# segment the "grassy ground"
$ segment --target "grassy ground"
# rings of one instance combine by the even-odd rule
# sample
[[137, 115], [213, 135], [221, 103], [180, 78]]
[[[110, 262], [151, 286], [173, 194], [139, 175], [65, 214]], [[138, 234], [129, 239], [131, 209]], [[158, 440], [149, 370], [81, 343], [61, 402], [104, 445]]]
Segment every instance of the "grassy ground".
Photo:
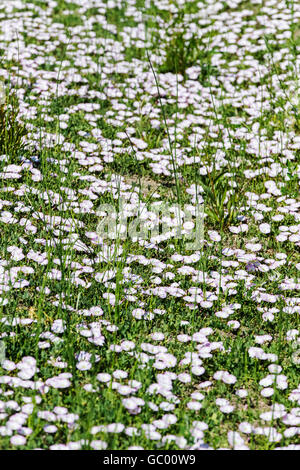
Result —
[[[271, 450], [275, 448], [299, 449], [300, 417], [299, 353], [300, 274], [300, 184], [299, 5], [292, 1], [175, 1], [169, 0], [47, 1], [9, 2], [0, 8], [0, 78], [4, 89], [0, 109], [0, 221], [1, 235], [0, 258], [0, 437], [0, 449], [183, 449], [222, 448]], [[108, 237], [96, 231], [100, 221], [116, 213], [124, 202], [131, 236]], [[182, 220], [181, 235], [176, 238], [176, 218], [170, 207], [191, 210], [191, 218]], [[200, 205], [204, 210], [204, 228], [196, 225], [195, 210]], [[204, 237], [204, 242], [192, 247], [188, 229]], [[158, 223], [156, 236], [141, 233], [154, 222]], [[165, 214], [154, 213], [159, 202], [168, 208]]]

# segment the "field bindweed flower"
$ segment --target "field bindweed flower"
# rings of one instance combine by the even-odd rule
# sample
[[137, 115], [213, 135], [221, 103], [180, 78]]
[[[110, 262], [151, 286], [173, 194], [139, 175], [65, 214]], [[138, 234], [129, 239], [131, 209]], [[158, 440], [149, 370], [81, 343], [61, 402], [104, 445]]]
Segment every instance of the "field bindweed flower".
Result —
[[190, 410], [197, 411], [201, 409], [202, 408], [202, 404], [197, 401], [191, 401], [187, 403], [187, 408]]
[[46, 433], [50, 434], [54, 434], [58, 430], [57, 426], [53, 425], [45, 425], [44, 428], [43, 428]]
[[92, 440], [90, 444], [91, 447], [95, 450], [103, 450], [107, 449], [108, 445], [105, 441], [101, 440]]
[[10, 440], [11, 444], [14, 446], [24, 446], [26, 443], [26, 438], [24, 436], [16, 434], [17, 435], [12, 436]]
[[107, 383], [111, 381], [111, 375], [107, 373], [100, 373], [98, 374], [97, 375], [97, 380], [98, 380], [103, 383]]
[[227, 384], [234, 384], [236, 381], [237, 380], [235, 376], [231, 374], [230, 374], [226, 371], [218, 371], [213, 376], [215, 380], [220, 380]]
[[244, 440], [238, 432], [229, 431], [227, 435], [227, 437], [229, 445], [235, 449], [239, 448], [240, 450], [241, 446], [245, 446], [245, 444]]
[[248, 243], [244, 246], [249, 250], [255, 252], [257, 252], [261, 250], [262, 249], [262, 245], [259, 243]]
[[92, 368], [92, 364], [90, 362], [83, 360], [81, 361], [79, 361], [76, 366], [77, 369], [83, 371], [90, 370]]
[[70, 375], [68, 374], [59, 374], [61, 375], [51, 378], [47, 379], [45, 383], [47, 385], [58, 389], [63, 388], [61, 389], [67, 388], [71, 386], [71, 384], [70, 379], [69, 381]]
[[264, 388], [261, 392], [261, 395], [264, 397], [271, 397], [274, 393], [274, 389], [269, 387]]
[[265, 223], [263, 223], [259, 225], [259, 229], [261, 233], [265, 234], [269, 234], [271, 232], [271, 228], [269, 224]]

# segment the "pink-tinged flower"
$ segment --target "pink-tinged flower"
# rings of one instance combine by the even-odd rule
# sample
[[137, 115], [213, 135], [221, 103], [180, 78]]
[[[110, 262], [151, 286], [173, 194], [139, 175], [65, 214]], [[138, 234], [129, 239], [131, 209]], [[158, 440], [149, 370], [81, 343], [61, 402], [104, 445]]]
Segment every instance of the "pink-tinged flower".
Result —
[[10, 443], [14, 446], [24, 446], [26, 443], [26, 438], [24, 436], [17, 434], [13, 436], [12, 436], [10, 440]]
[[202, 408], [202, 404], [197, 401], [191, 401], [187, 403], [187, 408], [191, 410], [196, 411], [200, 410]]
[[261, 233], [265, 234], [269, 234], [271, 231], [271, 226], [267, 223], [263, 223], [259, 225], [259, 229]]

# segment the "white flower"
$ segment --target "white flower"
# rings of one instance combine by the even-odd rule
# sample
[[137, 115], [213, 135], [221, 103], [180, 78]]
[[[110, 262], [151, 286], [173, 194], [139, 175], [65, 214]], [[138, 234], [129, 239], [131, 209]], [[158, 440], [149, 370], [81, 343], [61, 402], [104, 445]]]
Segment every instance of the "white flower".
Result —
[[275, 378], [276, 377], [272, 374], [269, 375], [264, 378], [265, 379], [260, 380], [259, 385], [261, 385], [263, 387], [267, 387], [273, 384]]
[[154, 364], [153, 365], [154, 368], [160, 369], [171, 368], [176, 366], [177, 360], [172, 354], [166, 353], [160, 353], [156, 355], [156, 360]]
[[127, 378], [128, 374], [126, 371], [120, 370], [115, 370], [112, 375], [113, 375], [114, 378], [119, 379], [123, 379]]
[[64, 374], [59, 375], [61, 376], [52, 377], [54, 378], [47, 379], [45, 383], [50, 386], [57, 389], [62, 388], [68, 388], [71, 384], [67, 377], [64, 376]]
[[241, 424], [240, 422], [239, 429], [240, 431], [246, 434], [250, 434], [251, 433], [253, 428], [251, 424], [247, 422], [242, 422]]
[[230, 328], [234, 330], [239, 328], [240, 326], [240, 322], [235, 320], [230, 320], [232, 321], [228, 321], [227, 324]]
[[216, 242], [221, 241], [221, 237], [217, 231], [212, 231], [210, 230], [209, 229], [208, 234], [211, 240]]
[[51, 434], [56, 432], [58, 428], [56, 427], [58, 426], [52, 425], [45, 425], [44, 428], [43, 428], [45, 432]]
[[10, 440], [11, 444], [15, 446], [24, 446], [26, 443], [26, 438], [24, 436], [20, 435], [17, 434], [17, 435], [12, 436]]
[[244, 441], [243, 439], [238, 432], [230, 431], [227, 434], [227, 436], [228, 442], [231, 447], [234, 447], [244, 445]]
[[255, 342], [259, 344], [263, 344], [264, 343], [272, 340], [272, 336], [270, 335], [258, 335], [256, 336], [255, 337]]
[[105, 441], [99, 440], [95, 440], [91, 441], [90, 445], [93, 449], [98, 450], [103, 450], [107, 449], [107, 443]]
[[177, 376], [177, 378], [178, 380], [183, 383], [187, 383], [191, 382], [191, 375], [187, 373], [182, 373]]
[[262, 249], [262, 245], [259, 243], [248, 243], [245, 245], [248, 250], [255, 252], [260, 251]]
[[277, 375], [276, 378], [276, 385], [278, 389], [283, 390], [287, 389], [288, 388], [287, 377], [283, 375]]
[[65, 330], [64, 320], [58, 319], [54, 321], [52, 325], [51, 330], [55, 333], [60, 334], [58, 333], [63, 333]]
[[267, 223], [263, 223], [259, 225], [260, 232], [264, 234], [266, 234], [270, 233], [271, 229], [271, 226]]
[[222, 380], [224, 383], [229, 384], [234, 384], [236, 381], [237, 380], [235, 376], [231, 374], [230, 374], [226, 371], [218, 371], [214, 374], [213, 378], [216, 380]]
[[191, 401], [187, 403], [187, 407], [188, 409], [196, 411], [201, 409], [202, 408], [202, 404], [197, 401]]
[[274, 393], [274, 389], [272, 388], [266, 387], [268, 388], [264, 388], [261, 392], [261, 395], [264, 397], [271, 397]]
[[221, 412], [227, 414], [227, 413], [231, 413], [234, 411], [235, 407], [232, 405], [223, 405], [225, 406], [221, 406], [220, 409]]
[[278, 374], [282, 371], [282, 367], [280, 365], [276, 364], [272, 364], [268, 366], [268, 369], [271, 374]]
[[205, 371], [205, 368], [197, 365], [195, 367], [194, 365], [191, 369], [192, 374], [198, 376], [203, 375]]
[[83, 360], [81, 361], [79, 361], [76, 366], [78, 370], [84, 371], [86, 370], [90, 370], [92, 366], [92, 365], [89, 361]]
[[179, 342], [185, 343], [190, 341], [191, 339], [192, 338], [188, 335], [184, 334], [179, 334], [181, 335], [177, 335], [177, 338]]
[[155, 332], [151, 334], [151, 338], [156, 341], [160, 341], [164, 340], [165, 336], [163, 333], [159, 332]]
[[107, 373], [99, 373], [97, 376], [97, 378], [100, 382], [107, 383], [111, 381], [111, 375]]
[[122, 433], [125, 428], [124, 424], [120, 423], [112, 423], [108, 425], [107, 426], [107, 432], [110, 433]]

